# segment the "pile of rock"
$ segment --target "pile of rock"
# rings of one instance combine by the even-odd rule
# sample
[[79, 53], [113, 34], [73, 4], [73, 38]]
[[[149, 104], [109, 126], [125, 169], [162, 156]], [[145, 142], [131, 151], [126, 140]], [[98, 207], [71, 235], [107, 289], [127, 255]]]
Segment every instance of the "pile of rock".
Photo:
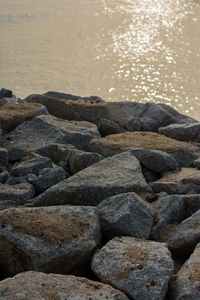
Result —
[[124, 102], [106, 102], [98, 97], [81, 97], [63, 93], [49, 92], [43, 95], [32, 95], [23, 100], [17, 99], [10, 90], [2, 89], [0, 93], [0, 277], [0, 299], [73, 299], [113, 300], [138, 299], [158, 300], [163, 299], [200, 299], [200, 140], [200, 123], [163, 104]]

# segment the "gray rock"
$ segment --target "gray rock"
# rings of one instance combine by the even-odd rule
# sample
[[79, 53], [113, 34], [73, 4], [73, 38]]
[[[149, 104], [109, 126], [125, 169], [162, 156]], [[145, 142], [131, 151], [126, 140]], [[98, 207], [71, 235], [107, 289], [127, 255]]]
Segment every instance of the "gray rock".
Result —
[[1, 172], [5, 170], [8, 166], [8, 161], [9, 157], [8, 150], [4, 148], [0, 147], [0, 170]]
[[96, 163], [103, 159], [103, 156], [99, 155], [101, 154], [87, 152], [75, 149], [70, 151], [68, 157], [67, 156], [67, 161], [69, 169], [70, 174], [74, 174]]
[[175, 276], [174, 280], [172, 282], [171, 280], [170, 289], [170, 299], [175, 300], [181, 300], [185, 299], [198, 300], [200, 299], [200, 288], [199, 290], [200, 282], [200, 278], [199, 274], [200, 266], [200, 242], [196, 247], [193, 254], [190, 257], [185, 263]]
[[116, 238], [107, 243], [102, 249], [95, 254], [92, 260], [92, 269], [102, 282], [110, 284], [125, 293], [130, 299], [159, 300], [164, 299], [167, 291], [169, 281], [173, 272], [173, 262], [170, 253], [165, 244], [156, 242], [143, 240], [127, 237], [120, 238]]
[[200, 194], [186, 194], [188, 195], [183, 195], [181, 196], [183, 200], [186, 210], [186, 216], [187, 218], [191, 216], [195, 213], [200, 209]]
[[48, 158], [46, 157], [42, 157], [34, 154], [25, 158], [22, 162], [16, 163], [15, 163], [10, 172], [11, 176], [27, 176], [27, 175], [32, 173], [33, 174], [39, 175], [39, 173], [42, 169], [46, 168], [50, 168], [54, 165], [52, 165], [52, 161]]
[[5, 172], [4, 170], [1, 174], [0, 172], [0, 183], [4, 183], [8, 180], [10, 176], [9, 172], [5, 170]]
[[61, 92], [53, 91], [49, 91], [43, 94], [43, 95], [54, 98], [62, 100], [78, 100], [82, 99], [89, 100], [94, 103], [97, 102], [106, 102], [103, 99], [97, 96], [86, 96], [84, 97], [70, 94]]
[[0, 201], [8, 200], [17, 203], [21, 203], [34, 197], [34, 190], [33, 186], [27, 183], [20, 183], [22, 184], [11, 185], [5, 184], [1, 184], [0, 187]]
[[151, 206], [135, 193], [124, 193], [107, 199], [102, 202], [98, 205], [98, 211], [100, 218], [100, 222], [103, 235], [106, 239], [110, 239], [117, 236], [132, 236], [132, 237], [148, 239], [150, 235], [151, 228], [153, 221]]
[[168, 246], [173, 253], [177, 256], [186, 256], [192, 253], [197, 244], [200, 242], [200, 210], [197, 211], [197, 212], [190, 217], [183, 221], [173, 233], [167, 242]]
[[102, 118], [98, 121], [97, 126], [97, 127], [99, 131], [103, 137], [111, 134], [115, 134], [127, 132], [125, 131], [127, 130], [121, 127], [116, 123], [110, 120], [103, 118]]
[[142, 174], [138, 160], [128, 152], [127, 153], [123, 153], [110, 158], [104, 159], [97, 163], [81, 171], [60, 183], [50, 188], [33, 200], [32, 206], [43, 206], [67, 204], [80, 205], [98, 205], [103, 200], [107, 198], [121, 193], [130, 192], [151, 192], [151, 190], [147, 184]]
[[200, 141], [200, 123], [187, 123], [185, 124], [172, 124], [168, 126], [164, 127], [160, 127], [158, 131], [162, 134], [174, 139], [182, 141], [191, 141], [199, 143]]
[[157, 121], [154, 120], [154, 119], [147, 117], [132, 117], [132, 118], [128, 120], [126, 127], [129, 131], [151, 131], [153, 132], [157, 130]]
[[78, 148], [78, 149], [87, 150], [88, 144], [91, 139], [99, 137], [99, 134], [95, 125], [87, 122], [82, 122], [70, 121], [59, 119], [49, 115], [44, 115], [36, 118], [29, 122], [25, 122], [16, 128], [13, 132], [6, 136], [7, 140], [5, 146], [9, 152], [9, 160], [14, 161], [19, 160], [28, 153], [32, 151], [37, 152], [37, 150], [44, 146], [55, 143], [62, 144], [71, 144]]
[[0, 91], [0, 99], [5, 98], [3, 97], [8, 97], [9, 98], [13, 96], [13, 92], [10, 90], [5, 88], [1, 88]]
[[147, 182], [148, 183], [155, 181], [158, 181], [156, 180], [160, 179], [160, 174], [153, 171], [143, 166], [142, 169], [143, 174], [145, 178], [145, 179]]
[[60, 144], [54, 143], [52, 144], [48, 144], [41, 147], [37, 149], [37, 153], [42, 156], [47, 157], [49, 157], [53, 162], [57, 164], [62, 161], [63, 161], [67, 158], [70, 151], [74, 149], [75, 149], [75, 147], [69, 144]]
[[7, 185], [15, 185], [25, 183], [29, 183], [29, 179], [28, 181], [27, 177], [19, 176], [21, 177], [9, 177], [7, 181], [6, 182]]
[[151, 235], [151, 239], [159, 241], [166, 241], [171, 233], [177, 225], [179, 223], [183, 221], [185, 216], [185, 208], [184, 203], [180, 195], [172, 195], [171, 196], [161, 197], [157, 200], [152, 203], [152, 206], [154, 214], [154, 225], [152, 229]]
[[36, 191], [36, 192], [41, 193], [43, 192], [50, 187], [64, 180], [66, 176], [63, 168], [57, 166], [53, 168], [46, 168], [42, 170], [39, 172], [39, 176], [31, 180], [31, 182], [33, 185]]
[[1, 225], [0, 228], [0, 251], [1, 255], [0, 266], [0, 270], [5, 270], [4, 277], [12, 276], [17, 273], [29, 270], [34, 270], [48, 273], [73, 274], [77, 273], [81, 275], [88, 272], [90, 258], [95, 248], [100, 245], [101, 238], [99, 222], [96, 213], [95, 208], [87, 207], [57, 206], [59, 207], [37, 208], [10, 208], [0, 212]]
[[196, 168], [200, 168], [200, 158], [198, 158], [193, 162], [192, 166]]
[[9, 300], [13, 299], [18, 300], [46, 300], [50, 299], [69, 300], [103, 300], [107, 299], [112, 300], [128, 300], [128, 298], [121, 292], [107, 285], [97, 282], [92, 281], [88, 279], [81, 277], [77, 277], [69, 275], [47, 274], [42, 273], [38, 272], [30, 271], [16, 275], [15, 277], [6, 279], [0, 282], [0, 300]]

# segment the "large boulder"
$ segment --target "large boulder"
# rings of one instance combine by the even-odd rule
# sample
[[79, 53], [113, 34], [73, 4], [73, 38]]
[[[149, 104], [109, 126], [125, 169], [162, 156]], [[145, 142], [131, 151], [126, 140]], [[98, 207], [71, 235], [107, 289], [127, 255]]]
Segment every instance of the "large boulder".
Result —
[[100, 245], [101, 237], [99, 223], [95, 208], [84, 207], [58, 206], [60, 207], [36, 208], [12, 208], [6, 209], [0, 212], [0, 218], [1, 222], [0, 231], [0, 275], [5, 277], [13, 275], [17, 273], [29, 270], [34, 270], [49, 273], [49, 272], [66, 274], [73, 273], [82, 274], [87, 273], [87, 268], [92, 254], [96, 247]]
[[188, 123], [184, 124], [172, 124], [168, 126], [159, 128], [159, 133], [160, 133], [171, 138], [182, 141], [191, 141], [199, 143], [200, 141], [200, 123]]
[[107, 299], [112, 300], [128, 300], [128, 298], [121, 292], [115, 289], [108, 285], [97, 282], [92, 281], [82, 277], [77, 277], [69, 275], [45, 274], [40, 272], [30, 271], [16, 275], [15, 277], [6, 279], [0, 282], [0, 300], [9, 300], [13, 299], [18, 300], [51, 300], [55, 299], [64, 300], [103, 300]]
[[20, 103], [22, 104], [12, 105], [11, 104], [0, 107], [0, 128], [2, 128], [4, 133], [8, 133], [14, 129], [19, 125], [25, 121], [30, 120], [37, 116], [41, 115], [48, 114], [46, 107], [40, 104], [34, 103]]
[[132, 236], [132, 237], [148, 239], [150, 235], [152, 223], [153, 223], [153, 217], [151, 209], [151, 206], [135, 193], [124, 193], [107, 199], [101, 202], [98, 206], [98, 210], [102, 232], [106, 239], [110, 239], [116, 236]]
[[129, 237], [123, 237], [121, 238], [115, 238], [107, 243], [101, 250], [96, 252], [92, 260], [92, 270], [102, 282], [109, 284], [117, 288], [126, 294], [131, 299], [158, 300], [164, 299], [168, 288], [168, 283], [172, 275], [174, 268], [170, 253], [165, 244], [146, 240], [140, 240]]
[[131, 153], [127, 152], [105, 159], [81, 171], [60, 183], [50, 188], [33, 200], [32, 206], [43, 206], [67, 204], [78, 205], [98, 205], [103, 200], [107, 198], [121, 193], [132, 192], [151, 192], [151, 190], [147, 184], [142, 174], [139, 162]]
[[31, 122], [25, 122], [16, 128], [16, 129], [6, 136], [7, 140], [4, 146], [8, 149], [11, 161], [20, 160], [24, 156], [31, 151], [35, 151], [35, 152], [43, 146], [56, 143], [61, 144], [71, 144], [80, 149], [86, 149], [87, 151], [89, 141], [94, 138], [98, 138], [99, 134], [95, 125], [87, 122], [83, 122], [71, 121], [64, 120], [48, 115], [45, 115], [34, 118]]
[[5, 88], [1, 88], [0, 91], [0, 99], [7, 97], [5, 98], [11, 98], [13, 96], [13, 92], [10, 90]]
[[131, 150], [138, 149], [160, 150], [161, 151], [166, 152], [174, 157], [179, 164], [179, 166], [190, 166], [193, 161], [198, 157], [200, 152], [200, 148], [196, 146], [189, 143], [174, 140], [163, 135], [157, 133], [147, 132], [127, 132], [129, 133], [110, 135], [99, 139], [95, 139], [90, 142], [90, 147], [92, 151], [99, 153], [104, 156], [111, 156], [118, 153]]

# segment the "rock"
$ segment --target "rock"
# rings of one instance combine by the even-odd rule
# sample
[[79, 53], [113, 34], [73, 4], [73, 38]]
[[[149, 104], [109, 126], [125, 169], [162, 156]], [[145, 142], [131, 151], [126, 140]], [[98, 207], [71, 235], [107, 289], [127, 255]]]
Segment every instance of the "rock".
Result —
[[199, 175], [200, 171], [198, 169], [192, 168], [182, 168], [182, 169], [165, 173], [162, 178], [156, 181], [149, 184], [155, 193], [158, 193], [163, 191], [169, 194], [183, 194], [188, 192], [190, 186], [190, 188], [194, 188], [194, 186], [189, 179], [190, 178], [196, 175]]
[[107, 299], [112, 300], [128, 300], [128, 298], [121, 292], [107, 285], [97, 282], [92, 281], [82, 277], [77, 277], [68, 275], [48, 274], [38, 272], [30, 271], [16, 275], [15, 277], [6, 279], [0, 282], [0, 300], [9, 300], [13, 299], [18, 300], [31, 300], [42, 299], [46, 300], [51, 299], [68, 300], [103, 300]]
[[80, 205], [98, 205], [103, 200], [107, 198], [121, 193], [132, 192], [151, 192], [151, 190], [147, 184], [142, 174], [138, 160], [134, 156], [127, 152], [128, 153], [123, 153], [110, 158], [104, 159], [97, 163], [81, 171], [60, 183], [50, 188], [36, 198], [34, 200], [32, 206], [43, 206], [67, 204]]
[[0, 266], [0, 271], [5, 270], [4, 277], [12, 276], [17, 273], [29, 270], [41, 271], [46, 273], [75, 274], [82, 274], [87, 273], [91, 256], [96, 247], [100, 245], [101, 237], [100, 228], [95, 208], [87, 207], [59, 206], [60, 207], [36, 208], [11, 208], [4, 210], [0, 213], [1, 224], [0, 229], [0, 251], [1, 255]]
[[100, 251], [96, 252], [92, 260], [92, 270], [99, 278], [103, 282], [111, 285], [125, 293], [130, 299], [159, 300], [164, 299], [167, 291], [169, 281], [173, 272], [173, 262], [170, 253], [165, 244], [151, 241], [137, 239], [129, 237], [123, 237], [121, 238], [115, 238], [107, 243]]
[[70, 151], [68, 157], [67, 156], [67, 161], [70, 173], [70, 174], [74, 174], [96, 163], [103, 159], [103, 158], [100, 154], [87, 152], [75, 149]]
[[157, 123], [154, 119], [147, 117], [132, 117], [132, 118], [128, 120], [126, 127], [129, 131], [149, 131], [153, 132], [157, 130]]
[[57, 117], [69, 120], [86, 121], [91, 122], [96, 124], [100, 118], [108, 118], [107, 103], [101, 100], [97, 100], [93, 98], [86, 98], [72, 99], [61, 97], [57, 98], [51, 97], [47, 95], [30, 95], [24, 100], [28, 102], [33, 102], [40, 103], [46, 106], [50, 114], [51, 114]]
[[2, 132], [7, 133], [13, 130], [19, 125], [25, 121], [33, 119], [35, 116], [44, 115], [48, 113], [46, 108], [43, 105], [35, 103], [20, 103], [22, 104], [12, 105], [11, 104], [0, 107], [0, 127], [4, 131]]
[[49, 157], [53, 162], [57, 164], [62, 161], [66, 160], [70, 151], [74, 149], [75, 149], [75, 147], [69, 144], [60, 144], [55, 143], [51, 144], [48, 144], [41, 147], [37, 149], [37, 153], [42, 156], [47, 157]]
[[8, 166], [8, 161], [9, 157], [8, 150], [4, 148], [0, 147], [0, 170], [1, 172], [5, 170]]
[[101, 202], [98, 206], [98, 212], [99, 214], [101, 227], [103, 235], [106, 239], [110, 239], [117, 236], [132, 236], [132, 237], [148, 239], [150, 235], [151, 228], [153, 221], [151, 206], [147, 203], [135, 193], [124, 193], [107, 199]]
[[160, 127], [158, 131], [162, 134], [171, 138], [182, 141], [187, 141], [185, 142], [191, 141], [199, 143], [200, 141], [200, 123], [187, 123], [185, 124], [172, 124], [168, 126], [164, 127]]
[[24, 203], [25, 201], [30, 199], [33, 198], [34, 194], [34, 190], [33, 186], [27, 183], [23, 183], [21, 184], [11, 185], [5, 184], [1, 184], [0, 187], [0, 201], [8, 200], [11, 201], [18, 203]]
[[153, 171], [143, 166], [142, 169], [143, 174], [145, 178], [145, 179], [147, 182], [148, 183], [155, 181], [158, 181], [156, 180], [160, 179], [160, 174]]
[[185, 216], [185, 210], [184, 203], [180, 195], [172, 195], [171, 196], [161, 197], [157, 200], [152, 203], [152, 207], [154, 212], [154, 225], [151, 232], [151, 239], [159, 241], [166, 241], [170, 235], [172, 231], [176, 228], [177, 224], [183, 221]]
[[53, 168], [45, 168], [39, 172], [39, 176], [31, 180], [29, 178], [30, 183], [33, 184], [34, 188], [35, 188], [36, 192], [41, 193], [43, 192], [50, 187], [64, 180], [66, 176], [63, 168], [57, 166]]
[[200, 210], [197, 211], [197, 212], [190, 217], [184, 220], [173, 233], [167, 242], [168, 246], [173, 253], [177, 256], [186, 256], [192, 253], [197, 244], [200, 242]]
[[198, 158], [193, 162], [192, 166], [196, 168], [200, 168], [200, 157]]
[[141, 149], [155, 150], [159, 150], [167, 153], [173, 156], [176, 160], [180, 166], [190, 166], [191, 164], [199, 155], [200, 148], [189, 143], [174, 140], [164, 136], [160, 134], [149, 132], [130, 132], [122, 134], [110, 135], [99, 139], [95, 139], [90, 142], [90, 149], [94, 152], [98, 153], [104, 156], [111, 156], [118, 153], [126, 151]]
[[1, 172], [0, 175], [0, 183], [4, 183], [8, 180], [10, 176], [9, 172], [5, 170], [6, 171]]
[[191, 216], [200, 209], [200, 194], [186, 194], [188, 195], [183, 195], [181, 196], [183, 200], [186, 210], [186, 216], [187, 218]]
[[101, 118], [98, 122], [97, 127], [99, 131], [103, 137], [111, 134], [115, 134], [127, 132], [125, 131], [127, 130], [121, 127], [116, 123], [110, 120], [103, 118]]
[[13, 92], [11, 90], [3, 88], [1, 88], [0, 91], [0, 99], [7, 97], [7, 98], [11, 98], [13, 96]]
[[30, 152], [35, 152], [42, 147], [52, 144], [56, 143], [61, 144], [71, 144], [79, 149], [83, 150], [87, 150], [89, 141], [94, 138], [100, 137], [95, 125], [87, 122], [66, 121], [66, 120], [59, 119], [49, 115], [44, 115], [35, 118], [29, 122], [25, 122], [19, 126], [11, 133], [6, 136], [7, 140], [5, 146], [9, 151], [9, 155], [10, 161], [14, 161], [19, 160], [23, 157]]
[[170, 299], [174, 300], [179, 299], [187, 299], [198, 300], [200, 297], [200, 289], [199, 291], [200, 283], [200, 278], [199, 274], [200, 266], [200, 242], [196, 247], [193, 254], [190, 257], [185, 263], [175, 276], [174, 280], [172, 282], [171, 280], [170, 289]]
[[29, 183], [28, 179], [25, 177], [22, 176], [18, 177], [9, 177], [7, 181], [6, 182], [7, 185], [15, 185], [25, 183]]

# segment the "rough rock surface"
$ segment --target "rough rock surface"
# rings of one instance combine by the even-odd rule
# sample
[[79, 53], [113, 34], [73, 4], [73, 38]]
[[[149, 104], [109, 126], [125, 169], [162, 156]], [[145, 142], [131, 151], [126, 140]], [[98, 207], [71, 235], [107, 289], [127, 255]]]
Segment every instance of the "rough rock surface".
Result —
[[97, 282], [92, 281], [82, 277], [77, 277], [68, 275], [48, 274], [38, 272], [30, 271], [19, 274], [12, 278], [7, 279], [0, 282], [0, 299], [3, 300], [37, 300], [51, 300], [55, 299], [64, 300], [103, 300], [107, 299], [112, 300], [128, 300], [128, 298], [121, 292], [115, 289], [108, 285]]
[[31, 122], [25, 122], [16, 128], [16, 129], [6, 136], [7, 140], [5, 146], [9, 151], [10, 160], [14, 161], [20, 159], [27, 153], [31, 151], [35, 151], [35, 152], [43, 146], [54, 143], [63, 144], [71, 144], [78, 148], [83, 150], [88, 148], [88, 143], [91, 139], [100, 137], [95, 125], [87, 122], [82, 122], [70, 121], [59, 119], [49, 115], [45, 115], [34, 118]]
[[3, 97], [8, 97], [9, 98], [13, 96], [13, 92], [10, 90], [5, 88], [1, 88], [0, 91], [0, 99], [5, 98]]
[[97, 127], [99, 131], [103, 137], [111, 134], [115, 134], [127, 132], [125, 131], [127, 130], [121, 127], [116, 123], [110, 120], [103, 118], [102, 118], [98, 121], [97, 126]]
[[194, 214], [196, 212], [200, 209], [200, 194], [186, 194], [188, 195], [183, 195], [181, 196], [183, 200], [185, 206], [186, 212], [186, 216], [187, 218]]
[[7, 200], [12, 201], [17, 204], [19, 203], [23, 203], [23, 202], [32, 198], [33, 198], [34, 194], [34, 190], [33, 186], [27, 183], [23, 183], [19, 184], [13, 185], [4, 184], [0, 184], [0, 201], [2, 201]]
[[177, 228], [172, 234], [167, 242], [168, 246], [173, 253], [177, 256], [186, 256], [190, 254], [191, 254], [195, 247], [200, 241], [200, 210], [197, 211], [197, 212], [190, 217], [184, 220]]
[[49, 273], [49, 272], [66, 274], [71, 273], [83, 274], [87, 267], [92, 254], [96, 247], [100, 244], [101, 238], [100, 228], [95, 209], [90, 207], [58, 206], [60, 207], [36, 208], [10, 208], [0, 212], [1, 227], [0, 225], [0, 256], [1, 254], [0, 264], [1, 276], [11, 276], [17, 273], [29, 270], [34, 270]]
[[193, 253], [190, 257], [181, 268], [175, 276], [174, 280], [172, 282], [171, 280], [170, 291], [170, 295], [172, 300], [177, 300], [187, 299], [196, 300], [200, 299], [200, 242], [196, 247]]
[[5, 170], [8, 166], [9, 155], [7, 149], [0, 147], [0, 172]]
[[147, 184], [142, 174], [139, 162], [130, 152], [125, 152], [110, 158], [104, 159], [97, 163], [79, 172], [73, 176], [54, 186], [47, 190], [36, 198], [31, 205], [36, 206], [43, 206], [68, 204], [79, 205], [98, 205], [102, 200], [120, 193], [133, 192], [151, 192], [151, 190]]
[[150, 235], [151, 228], [153, 221], [151, 206], [135, 193], [124, 193], [107, 199], [101, 202], [98, 206], [98, 210], [102, 232], [104, 237], [110, 239], [116, 236], [132, 236], [132, 237], [148, 239]]
[[2, 128], [4, 133], [10, 132], [11, 131], [17, 127], [17, 126], [25, 121], [30, 120], [35, 117], [39, 115], [49, 114], [48, 113], [47, 109], [43, 105], [35, 103], [20, 103], [22, 104], [12, 105], [5, 105], [1, 107], [0, 108], [0, 128]]
[[129, 120], [128, 121], [126, 126], [129, 131], [151, 131], [153, 132], [157, 130], [157, 121], [151, 118], [147, 117], [133, 117]]
[[37, 153], [42, 156], [47, 157], [48, 157], [56, 164], [62, 161], [65, 161], [68, 156], [69, 152], [74, 149], [75, 149], [75, 147], [69, 144], [63, 144], [51, 143], [53, 144], [48, 144], [40, 147], [40, 148], [37, 149]]
[[115, 238], [107, 243], [100, 251], [96, 252], [92, 260], [92, 269], [102, 282], [109, 284], [125, 293], [130, 299], [159, 300], [164, 299], [167, 291], [169, 279], [171, 278], [173, 271], [173, 262], [170, 253], [165, 244], [152, 241], [140, 240], [133, 238], [123, 237], [121, 238]]
[[159, 128], [159, 133], [160, 133], [174, 139], [182, 141], [191, 141], [199, 143], [200, 141], [200, 123], [188, 123], [184, 124], [172, 124], [168, 126]]
[[176, 159], [180, 166], [189, 166], [199, 155], [200, 148], [196, 146], [189, 143], [174, 140], [163, 135], [157, 133], [147, 132], [129, 132], [122, 134], [110, 135], [103, 138], [93, 140], [90, 143], [92, 151], [99, 153], [104, 156], [111, 156], [117, 153], [132, 150], [139, 148], [149, 149], [154, 150], [160, 150], [172, 155]]

